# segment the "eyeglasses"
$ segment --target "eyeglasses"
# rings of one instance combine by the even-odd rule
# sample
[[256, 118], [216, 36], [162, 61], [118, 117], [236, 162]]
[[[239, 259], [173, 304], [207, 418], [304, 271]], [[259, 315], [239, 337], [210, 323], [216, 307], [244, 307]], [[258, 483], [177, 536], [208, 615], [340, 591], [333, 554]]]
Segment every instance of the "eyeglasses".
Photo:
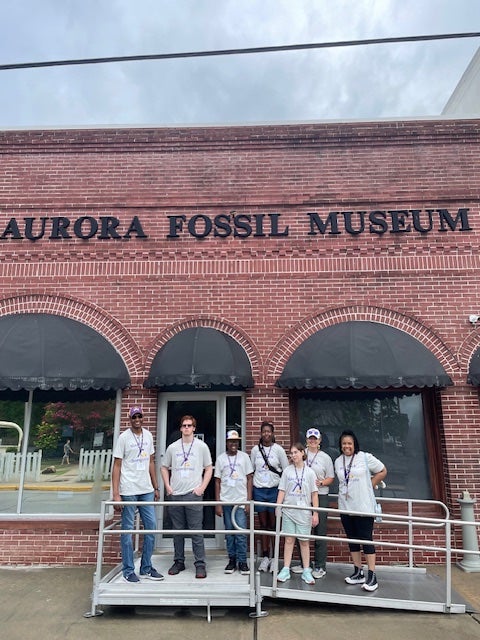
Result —
[[193, 428], [194, 425], [192, 424], [182, 424], [181, 427], [184, 428]]
[[132, 421], [140, 419], [143, 419], [143, 416], [139, 414], [137, 414], [131, 417], [131, 419]]

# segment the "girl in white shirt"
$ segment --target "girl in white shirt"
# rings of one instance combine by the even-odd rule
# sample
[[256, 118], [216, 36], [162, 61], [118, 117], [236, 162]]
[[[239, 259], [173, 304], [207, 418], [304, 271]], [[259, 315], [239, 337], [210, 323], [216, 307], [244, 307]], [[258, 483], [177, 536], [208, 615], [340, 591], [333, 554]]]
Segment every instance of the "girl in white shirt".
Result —
[[300, 443], [296, 443], [290, 449], [292, 464], [285, 469], [280, 480], [277, 504], [300, 506], [305, 506], [305, 509], [292, 509], [284, 508], [282, 514], [282, 531], [288, 534], [285, 538], [284, 553], [284, 566], [277, 576], [278, 582], [284, 582], [290, 578], [290, 568], [295, 540], [298, 537], [303, 568], [302, 579], [308, 584], [315, 584], [310, 563], [309, 539], [304, 537], [310, 535], [312, 527], [318, 526], [318, 511], [313, 513], [308, 507], [318, 507], [318, 489], [316, 485], [316, 474], [305, 462], [305, 447]]

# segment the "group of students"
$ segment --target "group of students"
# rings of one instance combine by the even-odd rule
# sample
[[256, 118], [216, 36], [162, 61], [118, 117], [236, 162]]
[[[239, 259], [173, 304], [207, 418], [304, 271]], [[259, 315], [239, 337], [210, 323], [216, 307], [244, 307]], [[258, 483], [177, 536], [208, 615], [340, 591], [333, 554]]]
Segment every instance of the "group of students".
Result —
[[[242, 528], [247, 528], [250, 500], [255, 500], [261, 534], [262, 559], [259, 564], [259, 571], [273, 571], [273, 537], [268, 533], [275, 530], [276, 515], [282, 515], [282, 531], [285, 535], [283, 567], [276, 576], [279, 582], [290, 580], [290, 571], [299, 571], [304, 582], [311, 584], [326, 575], [327, 544], [325, 539], [315, 539], [313, 563], [310, 562], [309, 534], [325, 537], [327, 529], [327, 511], [312, 511], [312, 507], [327, 508], [329, 488], [336, 474], [339, 482], [338, 504], [342, 524], [348, 538], [364, 540], [363, 549], [367, 561], [368, 575], [363, 572], [360, 543], [348, 543], [355, 570], [344, 580], [349, 584], [359, 584], [369, 592], [379, 588], [375, 573], [375, 549], [372, 542], [374, 518], [344, 511], [373, 513], [374, 509], [373, 488], [386, 477], [386, 469], [382, 462], [369, 453], [360, 451], [358, 440], [352, 431], [343, 431], [339, 439], [340, 454], [334, 464], [328, 454], [321, 450], [321, 434], [317, 428], [307, 429], [306, 446], [298, 441], [290, 449], [291, 463], [283, 447], [275, 442], [273, 422], [263, 420], [259, 442], [252, 449], [250, 456], [239, 449], [240, 436], [236, 430], [227, 431], [226, 451], [217, 458], [215, 469], [215, 501], [223, 503], [215, 507], [216, 515], [224, 518], [228, 559], [225, 573], [249, 573], [247, 558], [247, 535], [231, 534], [234, 503], [244, 503], [235, 510], [235, 521]], [[166, 495], [176, 502], [169, 509], [173, 530], [197, 530], [191, 537], [197, 578], [205, 578], [207, 574], [203, 536], [198, 531], [202, 530], [203, 509], [201, 500], [213, 474], [211, 454], [206, 443], [194, 437], [196, 420], [187, 414], [180, 421], [181, 438], [169, 445], [162, 462], [161, 473]], [[141, 406], [130, 407], [131, 428], [120, 435], [113, 453], [112, 495], [115, 502], [150, 502], [158, 498], [158, 486], [155, 469], [153, 441], [150, 432], [142, 427], [143, 413]], [[164, 580], [163, 576], [150, 564], [154, 542], [154, 534], [144, 534], [139, 576], [154, 580]], [[121, 534], [121, 544], [124, 581], [133, 583], [141, 581], [134, 571], [132, 534]], [[174, 534], [174, 562], [168, 571], [169, 575], [176, 575], [185, 569], [185, 535]], [[155, 529], [154, 506], [141, 504], [138, 508], [145, 529]], [[135, 507], [122, 504], [116, 506], [122, 509], [122, 530], [132, 530]], [[300, 548], [301, 566], [290, 569], [296, 540]]]
[[[272, 422], [263, 421], [259, 444], [254, 447], [251, 455], [254, 466], [253, 497], [255, 501], [275, 503], [276, 507], [265, 504], [257, 506], [260, 526], [266, 530], [274, 530], [278, 505], [282, 505], [282, 531], [285, 535], [283, 566], [276, 577], [279, 582], [285, 582], [291, 578], [291, 572], [301, 572], [303, 581], [310, 585], [326, 575], [327, 544], [325, 539], [315, 539], [313, 563], [310, 563], [310, 549], [309, 534], [326, 537], [328, 511], [312, 511], [309, 507], [328, 509], [329, 487], [337, 476], [339, 485], [338, 506], [341, 521], [347, 538], [365, 541], [365, 543], [348, 542], [354, 567], [353, 573], [344, 579], [347, 584], [361, 585], [364, 590], [374, 591], [379, 587], [375, 571], [375, 549], [372, 543], [374, 517], [361, 515], [356, 512], [375, 513], [374, 490], [388, 474], [385, 465], [372, 454], [361, 451], [357, 436], [350, 430], [344, 430], [339, 437], [339, 455], [333, 464], [329, 455], [321, 450], [322, 435], [317, 428], [309, 428], [306, 433], [306, 447], [299, 441], [290, 448], [290, 465], [284, 450], [274, 442], [274, 430]], [[259, 566], [260, 571], [273, 571], [273, 561], [270, 557], [270, 534], [262, 535], [262, 560]], [[301, 565], [290, 568], [296, 539], [299, 543]], [[369, 573], [364, 573], [361, 557], [362, 545]]]
[[[264, 421], [261, 426], [261, 435], [259, 443], [252, 449], [252, 458], [255, 468], [253, 497], [257, 502], [283, 504], [282, 517], [282, 531], [286, 534], [284, 548], [284, 565], [277, 578], [283, 583], [290, 578], [290, 568], [296, 539], [298, 539], [300, 550], [302, 579], [308, 584], [314, 584], [316, 579], [326, 576], [326, 566], [327, 546], [325, 540], [315, 540], [313, 566], [310, 565], [310, 544], [305, 535], [325, 536], [327, 525], [327, 511], [313, 512], [299, 507], [328, 507], [328, 499], [329, 487], [334, 479], [333, 463], [329, 455], [321, 450], [322, 435], [317, 428], [308, 429], [306, 435], [306, 447], [298, 441], [290, 449], [291, 463], [289, 464], [286, 453], [274, 440], [274, 430], [272, 422]], [[267, 530], [274, 530], [275, 524], [276, 510], [268, 504], [258, 505], [260, 527]], [[262, 559], [259, 566], [260, 571], [273, 570], [273, 562], [270, 558], [271, 536], [265, 533], [262, 537]]]

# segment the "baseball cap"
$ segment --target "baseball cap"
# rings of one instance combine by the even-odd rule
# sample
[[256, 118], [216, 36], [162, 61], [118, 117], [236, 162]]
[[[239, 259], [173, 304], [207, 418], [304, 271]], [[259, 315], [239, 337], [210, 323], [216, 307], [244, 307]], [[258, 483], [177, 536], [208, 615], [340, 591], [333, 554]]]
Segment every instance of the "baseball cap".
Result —
[[226, 440], [239, 440], [241, 439], [239, 434], [238, 431], [234, 430], [231, 430], [227, 432], [226, 436]]
[[318, 429], [314, 428], [311, 428], [307, 430], [306, 437], [307, 439], [311, 437], [316, 437], [314, 438], [320, 439], [321, 435], [320, 431]]
[[141, 406], [137, 405], [130, 407], [129, 412], [129, 417], [131, 418], [136, 415], [140, 415], [143, 416], [143, 410]]

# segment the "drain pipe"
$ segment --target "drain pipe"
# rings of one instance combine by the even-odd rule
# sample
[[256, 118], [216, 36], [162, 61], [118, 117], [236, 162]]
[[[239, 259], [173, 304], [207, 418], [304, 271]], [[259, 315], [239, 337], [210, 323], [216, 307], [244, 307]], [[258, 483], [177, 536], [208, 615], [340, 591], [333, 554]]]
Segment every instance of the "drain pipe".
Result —
[[477, 528], [475, 524], [467, 524], [467, 522], [474, 523], [474, 505], [476, 501], [470, 494], [468, 490], [465, 490], [462, 497], [457, 501], [461, 506], [461, 520], [466, 522], [462, 525], [463, 545], [463, 550], [473, 553], [465, 554], [463, 558], [456, 565], [466, 572], [480, 572], [480, 556], [478, 553], [479, 549], [477, 533]]

